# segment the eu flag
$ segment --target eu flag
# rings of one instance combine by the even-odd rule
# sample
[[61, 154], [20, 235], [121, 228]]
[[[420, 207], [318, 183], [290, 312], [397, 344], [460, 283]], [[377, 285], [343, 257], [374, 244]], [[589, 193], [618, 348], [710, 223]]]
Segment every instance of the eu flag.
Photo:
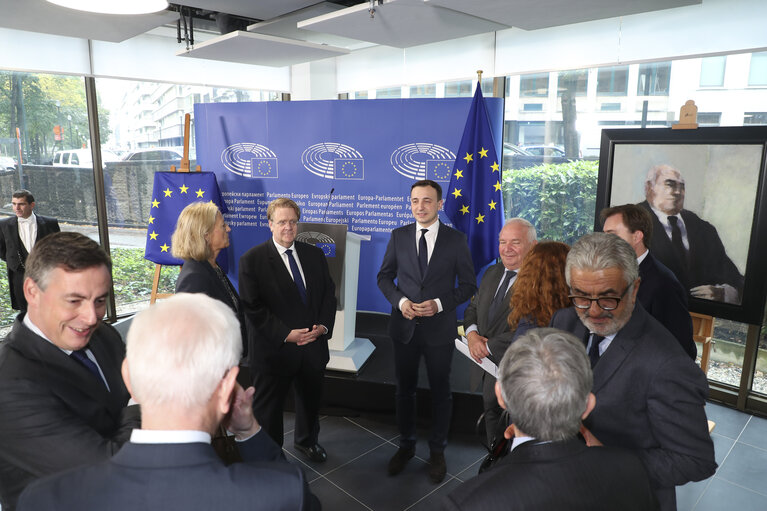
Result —
[[501, 191], [501, 174], [487, 110], [479, 83], [478, 83], [453, 168], [444, 207], [446, 214], [456, 228], [467, 235], [476, 273], [498, 256], [498, 235], [504, 220]]
[[172, 256], [171, 247], [171, 237], [174, 231], [179, 214], [190, 203], [199, 201], [212, 202], [217, 205], [223, 214], [228, 211], [222, 199], [215, 174], [208, 172], [156, 172], [154, 176], [153, 192], [147, 231], [145, 254], [145, 259], [164, 265], [181, 265], [183, 261]]

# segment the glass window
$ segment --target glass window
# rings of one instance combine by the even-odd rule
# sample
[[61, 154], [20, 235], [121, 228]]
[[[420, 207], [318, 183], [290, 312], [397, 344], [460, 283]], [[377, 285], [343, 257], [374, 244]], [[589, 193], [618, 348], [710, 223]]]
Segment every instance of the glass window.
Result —
[[704, 112], [702, 113], [698, 113], [697, 117], [697, 121], [700, 126], [720, 126], [721, 112]]
[[353, 93], [353, 98], [356, 99], [368, 99], [368, 91], [357, 91]]
[[762, 125], [767, 124], [767, 112], [745, 112], [743, 124], [746, 125]]
[[558, 96], [562, 96], [564, 92], [568, 90], [572, 91], [575, 96], [585, 96], [587, 91], [588, 75], [588, 70], [583, 69], [558, 72], [557, 89]]
[[377, 89], [376, 92], [376, 99], [401, 98], [401, 87], [391, 87], [393, 88]]
[[671, 62], [662, 62], [660, 63], [641, 64], [639, 68], [639, 77], [637, 85], [637, 95], [642, 96], [669, 96], [669, 89], [671, 69]]
[[445, 85], [445, 97], [470, 97], [472, 94], [473, 80], [462, 80], [462, 81], [446, 82]]
[[616, 96], [623, 96], [627, 95], [628, 85], [628, 66], [614, 66], [614, 67], [599, 68], [597, 75], [597, 95]]
[[539, 73], [537, 74], [522, 75], [520, 78], [520, 97], [547, 97], [549, 89], [549, 73]]
[[411, 86], [410, 89], [410, 98], [436, 98], [436, 84], [427, 84], [429, 85]]
[[701, 64], [700, 87], [719, 87], [723, 86], [726, 60], [725, 56], [701, 58]]
[[748, 86], [762, 86], [767, 85], [767, 52], [760, 52], [751, 54], [750, 67], [748, 81]]

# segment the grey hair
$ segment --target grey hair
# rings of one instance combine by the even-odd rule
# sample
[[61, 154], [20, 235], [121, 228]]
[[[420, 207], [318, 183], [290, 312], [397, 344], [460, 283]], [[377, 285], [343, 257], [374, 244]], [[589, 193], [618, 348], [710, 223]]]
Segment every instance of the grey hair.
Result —
[[657, 178], [658, 173], [663, 170], [668, 169], [676, 171], [680, 175], [680, 179], [684, 184], [684, 179], [678, 169], [670, 165], [666, 164], [659, 164], [651, 167], [648, 171], [647, 176], [645, 182], [647, 183], [654, 184]]
[[505, 221], [504, 227], [513, 223], [517, 223], [521, 224], [527, 228], [528, 242], [533, 243], [537, 241], [537, 232], [533, 224], [527, 220], [519, 217], [514, 217], [516, 218], [511, 218]]
[[126, 359], [128, 364], [132, 394], [142, 406], [160, 407], [172, 405], [191, 410], [204, 406], [209, 400], [227, 371], [238, 364], [241, 356], [242, 346], [239, 322], [232, 310], [222, 302], [201, 294], [179, 293], [138, 313], [134, 319], [127, 335]]
[[514, 423], [523, 433], [543, 441], [561, 441], [574, 437], [579, 431], [581, 417], [586, 409], [593, 382], [592, 370], [582, 341], [570, 333], [553, 328], [538, 328], [526, 332], [508, 348], [500, 364], [498, 376], [503, 400]]
[[565, 276], [567, 284], [571, 286], [571, 268], [582, 270], [596, 271], [617, 268], [621, 270], [626, 284], [631, 287], [639, 275], [638, 265], [635, 251], [627, 242], [615, 235], [601, 232], [596, 232], [585, 235], [575, 242], [567, 256], [565, 268]]

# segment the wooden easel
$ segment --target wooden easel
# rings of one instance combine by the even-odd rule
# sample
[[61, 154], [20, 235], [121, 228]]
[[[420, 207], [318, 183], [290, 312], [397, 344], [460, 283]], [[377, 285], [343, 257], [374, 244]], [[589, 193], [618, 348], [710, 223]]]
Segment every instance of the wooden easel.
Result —
[[[173, 164], [170, 169], [170, 172], [191, 172], [190, 167], [189, 150], [190, 128], [190, 123], [191, 115], [186, 113], [184, 123], [184, 133], [183, 156], [178, 169]], [[169, 298], [174, 293], [158, 293], [159, 282], [162, 268], [162, 264], [156, 264], [150, 298], [150, 305], [154, 304], [158, 298]], [[197, 164], [193, 172], [201, 172], [201, 166]]]

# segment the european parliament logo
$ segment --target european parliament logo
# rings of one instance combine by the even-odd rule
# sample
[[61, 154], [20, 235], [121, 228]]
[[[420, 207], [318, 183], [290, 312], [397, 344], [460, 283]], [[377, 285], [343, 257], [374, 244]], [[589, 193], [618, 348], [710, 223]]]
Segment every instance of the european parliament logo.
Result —
[[221, 160], [224, 166], [228, 171], [240, 176], [250, 178], [278, 178], [278, 160], [276, 154], [267, 147], [253, 143], [238, 143], [227, 147], [221, 154]]
[[296, 240], [313, 245], [321, 249], [326, 257], [331, 258], [336, 256], [336, 243], [334, 239], [328, 235], [324, 233], [313, 231], [305, 231], [297, 234], [296, 236]]
[[400, 146], [393, 151], [390, 157], [390, 162], [394, 170], [402, 176], [415, 180], [431, 179], [435, 181], [449, 182], [452, 169], [456, 156], [453, 152], [446, 148], [437, 144], [422, 142], [418, 142]]
[[338, 158], [333, 161], [335, 179], [364, 180], [364, 160], [360, 158]]
[[336, 253], [336, 247], [335, 243], [317, 243], [316, 246], [321, 249], [326, 257], [335, 257]]
[[301, 162], [305, 169], [314, 175], [328, 179], [359, 180], [364, 180], [364, 159], [361, 153], [354, 148], [344, 144], [332, 142], [322, 142], [308, 147], [301, 155]]
[[454, 162], [454, 159], [441, 159], [437, 160], [426, 160], [426, 178], [436, 181], [449, 182]]

